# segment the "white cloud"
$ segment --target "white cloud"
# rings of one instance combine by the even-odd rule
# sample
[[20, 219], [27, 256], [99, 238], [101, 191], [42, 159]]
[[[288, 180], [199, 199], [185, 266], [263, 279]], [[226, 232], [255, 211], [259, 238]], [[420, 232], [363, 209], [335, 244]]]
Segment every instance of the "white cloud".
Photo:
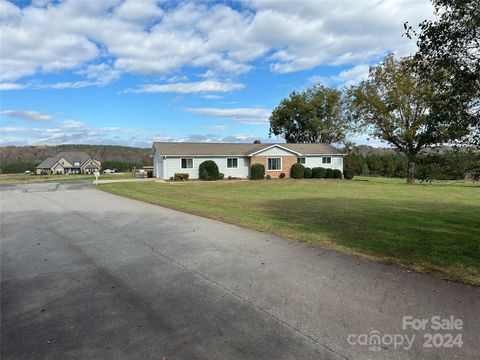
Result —
[[214, 108], [187, 108], [185, 111], [201, 115], [209, 116], [221, 119], [228, 119], [233, 120], [239, 123], [251, 125], [263, 125], [268, 123], [268, 118], [270, 114], [269, 110], [261, 108], [232, 108], [228, 109]]
[[184, 82], [165, 84], [147, 84], [135, 89], [126, 90], [127, 92], [140, 93], [146, 92], [147, 93], [201, 93], [224, 92], [229, 92], [236, 90], [243, 89], [245, 86], [239, 83], [225, 83], [217, 81], [209, 80], [208, 81], [192, 82]]
[[211, 126], [203, 126], [203, 128], [209, 129], [215, 131], [224, 131], [228, 129], [228, 127], [223, 125], [213, 125]]
[[[215, 133], [199, 134], [193, 134], [183, 137], [175, 137], [166, 135], [164, 132], [160, 131], [113, 127], [90, 127], [82, 122], [72, 120], [68, 120], [54, 125], [50, 127], [35, 128], [15, 127], [0, 127], [0, 132], [2, 135], [0, 138], [0, 146], [11, 145], [21, 146], [26, 145], [46, 145], [69, 144], [92, 144], [136, 146], [143, 147], [150, 147], [153, 141], [174, 141], [183, 142], [187, 141], [204, 142], [227, 142], [250, 143], [259, 138], [263, 142], [283, 142], [283, 140], [276, 138], [268, 139], [249, 134], [245, 134], [241, 133], [229, 136], [226, 136]], [[212, 131], [224, 131], [223, 127], [221, 125], [211, 128]], [[4, 137], [3, 133], [9, 135]]]
[[114, 68], [108, 64], [103, 63], [95, 65], [89, 65], [86, 69], [78, 71], [78, 74], [85, 75], [89, 79], [94, 80], [93, 83], [99, 86], [103, 86], [107, 85], [113, 81], [117, 80], [120, 77], [121, 73], [119, 70]]
[[62, 123], [65, 128], [81, 128], [83, 125], [83, 123], [75, 120], [66, 120], [62, 122]]
[[369, 72], [369, 65], [361, 64], [346, 70], [341, 71], [340, 73], [336, 75], [328, 76], [316, 75], [309, 77], [308, 81], [311, 83], [321, 83], [328, 86], [348, 86], [357, 84], [368, 76]]
[[[68, 120], [45, 127], [28, 128], [24, 127], [0, 127], [0, 131], [2, 134], [0, 138], [0, 146], [7, 145], [45, 145], [68, 144], [108, 144], [149, 147], [154, 140], [161, 141], [172, 141], [173, 139], [164, 135], [161, 131], [144, 130], [115, 127], [89, 127], [85, 123], [73, 120]], [[3, 133], [8, 133], [8, 137], [4, 136]]]
[[35, 90], [48, 89], [60, 90], [67, 89], [76, 89], [95, 86], [104, 86], [108, 84], [112, 80], [108, 80], [104, 78], [101, 78], [94, 81], [87, 80], [73, 81], [52, 83], [48, 83], [30, 82], [25, 84], [13, 83], [0, 83], [0, 90], [6, 91], [11, 90], [16, 90], [31, 89]]
[[[188, 67], [199, 67], [209, 79], [229, 78], [250, 71], [255, 60], [265, 61], [273, 72], [285, 73], [308, 69], [327, 64], [333, 65], [348, 64], [354, 66], [371, 62], [390, 51], [403, 56], [415, 49], [414, 41], [401, 37], [405, 20], [415, 24], [428, 17], [432, 17], [433, 12], [429, 0], [410, 1], [390, 0], [372, 2], [364, 1], [280, 1], [258, 0], [243, 3], [241, 7], [231, 7], [226, 3], [193, 2], [165, 3], [154, 1], [115, 0], [87, 1], [68, 0], [20, 8], [5, 0], [0, 0], [0, 14], [2, 54], [0, 61], [0, 78], [11, 83], [21, 78], [39, 73], [57, 72], [66, 70], [79, 71], [97, 86], [102, 86], [118, 78], [122, 72], [145, 75], [166, 76]], [[112, 64], [102, 64], [107, 57]], [[101, 65], [91, 65], [92, 60]]]
[[228, 136], [223, 136], [218, 134], [212, 133], [205, 134], [192, 134], [184, 138], [175, 140], [175, 141], [186, 142], [204, 142], [227, 143], [252, 143], [256, 140], [260, 140], [262, 143], [279, 142], [285, 142], [284, 139], [278, 138], [264, 138], [256, 136], [249, 134], [239, 134]]
[[0, 89], [1, 91], [14, 90], [21, 90], [25, 88], [26, 86], [23, 84], [8, 82], [2, 82], [4, 83], [0, 83]]
[[2, 114], [12, 118], [16, 118], [30, 121], [34, 122], [38, 122], [47, 121], [53, 120], [54, 117], [51, 115], [41, 113], [36, 111], [18, 110], [4, 110], [6, 111], [2, 111]]
[[0, 127], [0, 133], [4, 133], [17, 132], [27, 131], [29, 130], [28, 128], [20, 127], [15, 127], [3, 126], [5, 127]]

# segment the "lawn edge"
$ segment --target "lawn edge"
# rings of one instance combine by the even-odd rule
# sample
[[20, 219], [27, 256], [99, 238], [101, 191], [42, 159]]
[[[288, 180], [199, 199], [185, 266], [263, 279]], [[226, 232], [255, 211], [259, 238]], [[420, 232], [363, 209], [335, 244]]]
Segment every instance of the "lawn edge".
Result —
[[250, 226], [243, 222], [215, 216], [209, 213], [182, 207], [157, 202], [139, 198], [125, 194], [120, 194], [105, 188], [101, 184], [95, 188], [107, 193], [118, 196], [165, 208], [190, 214], [206, 218], [241, 227], [247, 229], [270, 234], [282, 238], [301, 242], [312, 246], [316, 246], [342, 253], [358, 257], [362, 259], [397, 267], [403, 270], [429, 275], [449, 282], [453, 282], [465, 284], [477, 287], [480, 287], [480, 278], [465, 276], [456, 276], [440, 268], [430, 265], [419, 263], [413, 263], [389, 256], [383, 256], [356, 249], [347, 248], [326, 242], [322, 243], [314, 243], [310, 241], [299, 238], [284, 235]]

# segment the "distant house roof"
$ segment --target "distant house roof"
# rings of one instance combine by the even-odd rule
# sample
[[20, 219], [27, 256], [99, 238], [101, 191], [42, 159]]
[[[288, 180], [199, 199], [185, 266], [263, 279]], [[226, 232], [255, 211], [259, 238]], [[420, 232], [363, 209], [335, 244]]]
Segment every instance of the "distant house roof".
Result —
[[37, 168], [44, 169], [49, 169], [55, 165], [61, 158], [65, 158], [68, 162], [74, 165], [75, 162], [79, 162], [81, 164], [77, 167], [81, 167], [87, 160], [91, 159], [91, 156], [84, 152], [61, 152], [56, 155], [48, 158], [38, 165]]
[[276, 146], [290, 150], [300, 155], [322, 155], [327, 154], [332, 155], [337, 154], [341, 156], [342, 152], [331, 145], [322, 143], [308, 144], [276, 144], [272, 143], [256, 144], [234, 143], [209, 143], [205, 142], [201, 143], [183, 142], [154, 142], [152, 150], [155, 149], [162, 155], [170, 156], [177, 155], [186, 155], [199, 156], [203, 155], [230, 156], [249, 156], [257, 152], [271, 147]]

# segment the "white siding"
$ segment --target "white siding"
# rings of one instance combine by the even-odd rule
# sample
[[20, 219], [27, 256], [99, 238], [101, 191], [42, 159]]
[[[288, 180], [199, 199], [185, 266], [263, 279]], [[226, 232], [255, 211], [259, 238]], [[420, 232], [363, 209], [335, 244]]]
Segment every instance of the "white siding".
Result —
[[[341, 170], [343, 173], [343, 156], [339, 155], [324, 155], [322, 156], [299, 156], [301, 157], [305, 157], [305, 162], [304, 166], [309, 168], [318, 167], [337, 169]], [[324, 164], [322, 163], [322, 159], [324, 156], [331, 157], [331, 163], [329, 164]]]
[[257, 153], [253, 156], [296, 156], [296, 154], [292, 152], [288, 151], [278, 147], [273, 147], [271, 148]]
[[[224, 174], [225, 178], [229, 176], [241, 178], [247, 178], [249, 174], [249, 167], [250, 161], [248, 157], [238, 157], [238, 168], [227, 169], [227, 157], [213, 157], [215, 156], [207, 157], [184, 156], [180, 157], [167, 157], [164, 161], [165, 166], [164, 167], [165, 179], [173, 177], [175, 173], [188, 173], [190, 179], [198, 179], [199, 169], [199, 165], [206, 160], [213, 160], [217, 165], [219, 169], [219, 172]], [[193, 158], [193, 169], [181, 169], [181, 158]]]

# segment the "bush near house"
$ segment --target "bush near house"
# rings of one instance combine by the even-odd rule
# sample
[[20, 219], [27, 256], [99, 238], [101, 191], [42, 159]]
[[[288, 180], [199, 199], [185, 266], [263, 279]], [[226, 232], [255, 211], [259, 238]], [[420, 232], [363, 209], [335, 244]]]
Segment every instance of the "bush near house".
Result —
[[333, 169], [329, 168], [326, 169], [326, 174], [325, 178], [333, 178], [334, 176], [334, 174]]
[[224, 173], [219, 173], [219, 177], [218, 178], [219, 180], [223, 180], [225, 176]]
[[345, 169], [343, 173], [345, 179], [349, 180], [353, 179], [354, 175], [354, 171], [351, 169]]
[[173, 179], [175, 181], [187, 181], [189, 178], [189, 174], [187, 173], [175, 173]]
[[326, 176], [326, 169], [321, 167], [316, 167], [312, 169], [312, 177], [315, 178], [325, 178]]
[[215, 180], [219, 179], [219, 170], [217, 164], [212, 160], [206, 160], [199, 165], [199, 179], [208, 181]]
[[342, 171], [338, 169], [334, 169], [333, 172], [333, 178], [338, 178], [336, 179], [340, 178], [341, 180], [342, 176]]
[[284, 173], [280, 173], [279, 178], [282, 179], [286, 177], [286, 174]]
[[312, 169], [308, 167], [305, 167], [304, 174], [304, 178], [311, 178], [312, 176]]
[[301, 179], [304, 177], [305, 168], [302, 164], [298, 163], [296, 163], [292, 165], [291, 170], [291, 176], [292, 178]]
[[265, 174], [265, 167], [261, 164], [253, 164], [251, 167], [250, 179], [253, 180], [259, 180], [264, 178]]

